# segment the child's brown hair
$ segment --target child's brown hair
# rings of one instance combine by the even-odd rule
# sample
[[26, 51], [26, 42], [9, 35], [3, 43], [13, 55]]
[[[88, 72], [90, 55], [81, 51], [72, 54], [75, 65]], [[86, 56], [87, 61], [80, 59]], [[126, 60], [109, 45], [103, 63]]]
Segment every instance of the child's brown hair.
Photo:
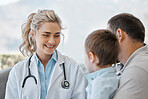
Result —
[[114, 64], [118, 61], [117, 60], [119, 49], [119, 44], [117, 39], [115, 35], [113, 34], [108, 30], [97, 30], [95, 31], [88, 35], [88, 36], [85, 41], [85, 48], [87, 55], [90, 51], [91, 52], [99, 58], [99, 63], [96, 64], [102, 66]]

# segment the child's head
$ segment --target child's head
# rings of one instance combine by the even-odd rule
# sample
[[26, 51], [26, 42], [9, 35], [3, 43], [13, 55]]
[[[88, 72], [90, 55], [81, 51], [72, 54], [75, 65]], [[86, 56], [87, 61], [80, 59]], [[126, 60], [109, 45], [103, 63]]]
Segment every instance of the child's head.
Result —
[[108, 30], [97, 30], [95, 31], [88, 35], [88, 36], [85, 41], [85, 50], [86, 54], [85, 59], [85, 64], [87, 68], [89, 71], [90, 72], [96, 71], [97, 68], [103, 68], [109, 65], [109, 66], [116, 63], [118, 55], [118, 51], [119, 47], [118, 41], [115, 35], [113, 34]]

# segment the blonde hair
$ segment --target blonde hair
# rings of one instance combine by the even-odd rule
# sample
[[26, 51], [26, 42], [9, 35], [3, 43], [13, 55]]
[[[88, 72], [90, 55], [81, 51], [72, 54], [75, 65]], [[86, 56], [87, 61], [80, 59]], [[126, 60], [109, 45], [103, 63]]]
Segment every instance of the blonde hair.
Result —
[[38, 12], [36, 13], [32, 13], [28, 16], [27, 20], [28, 21], [24, 23], [21, 28], [22, 32], [22, 36], [23, 40], [22, 44], [19, 47], [20, 52], [25, 56], [29, 56], [33, 55], [33, 54], [36, 50], [36, 45], [35, 41], [32, 40], [30, 36], [30, 31], [33, 31], [35, 34], [36, 32], [40, 27], [42, 24], [40, 23], [47, 22], [54, 22], [58, 23], [59, 26], [62, 30], [62, 24], [61, 19], [57, 16], [53, 10], [38, 10]]

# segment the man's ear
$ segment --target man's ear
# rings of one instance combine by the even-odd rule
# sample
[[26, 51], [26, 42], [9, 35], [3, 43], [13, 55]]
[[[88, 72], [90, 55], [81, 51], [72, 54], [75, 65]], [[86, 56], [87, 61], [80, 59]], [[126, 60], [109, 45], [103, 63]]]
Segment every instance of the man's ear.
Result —
[[34, 39], [35, 41], [35, 35], [33, 30], [30, 31], [30, 35], [33, 41]]
[[125, 37], [125, 34], [123, 33], [125, 33], [122, 29], [118, 28], [116, 33], [116, 37], [117, 37], [119, 42], [122, 42]]
[[95, 59], [95, 55], [91, 52], [89, 52], [88, 55], [89, 55], [89, 59], [91, 63], [94, 63]]

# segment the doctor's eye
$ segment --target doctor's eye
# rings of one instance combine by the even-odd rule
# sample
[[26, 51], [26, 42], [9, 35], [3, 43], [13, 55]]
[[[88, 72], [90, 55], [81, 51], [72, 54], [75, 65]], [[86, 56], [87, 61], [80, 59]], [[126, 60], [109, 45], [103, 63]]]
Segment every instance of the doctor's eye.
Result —
[[62, 34], [58, 33], [53, 36], [55, 37], [60, 37], [60, 35]]
[[48, 34], [43, 34], [44, 37], [48, 37], [50, 35]]
[[56, 35], [53, 36], [55, 37], [60, 37], [60, 34]]
[[62, 35], [60, 34], [62, 33], [58, 32], [54, 34], [54, 37], [60, 37]]

